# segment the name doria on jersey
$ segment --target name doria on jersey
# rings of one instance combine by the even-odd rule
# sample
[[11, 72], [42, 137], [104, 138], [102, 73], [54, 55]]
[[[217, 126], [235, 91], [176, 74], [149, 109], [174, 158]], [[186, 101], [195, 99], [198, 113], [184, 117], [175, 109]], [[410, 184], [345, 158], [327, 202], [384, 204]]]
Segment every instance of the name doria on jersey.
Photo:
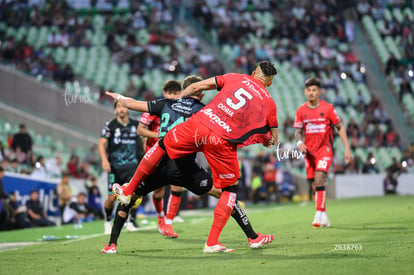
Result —
[[204, 109], [206, 110], [201, 110], [200, 112], [205, 114], [211, 121], [217, 124], [229, 133], [229, 132], [233, 131], [232, 130], [229, 125], [225, 122], [221, 120], [221, 118], [212, 112], [212, 109]]
[[229, 110], [231, 109], [229, 108], [223, 104], [221, 102], [217, 107], [223, 111], [224, 112], [231, 117], [233, 117], [233, 113], [234, 115], [233, 111]]
[[324, 133], [326, 128], [326, 124], [318, 124], [308, 123], [306, 126], [306, 133]]

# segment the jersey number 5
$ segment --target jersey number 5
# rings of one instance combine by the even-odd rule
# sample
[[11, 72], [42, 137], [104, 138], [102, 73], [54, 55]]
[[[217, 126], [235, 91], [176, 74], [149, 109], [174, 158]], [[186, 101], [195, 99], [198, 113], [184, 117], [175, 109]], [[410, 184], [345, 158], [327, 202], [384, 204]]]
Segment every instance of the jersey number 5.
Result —
[[243, 88], [240, 88], [234, 92], [234, 97], [239, 100], [237, 103], [234, 103], [232, 99], [231, 98], [227, 98], [226, 100], [226, 104], [230, 107], [235, 110], [238, 110], [246, 104], [246, 98], [250, 100], [254, 97], [253, 96]]

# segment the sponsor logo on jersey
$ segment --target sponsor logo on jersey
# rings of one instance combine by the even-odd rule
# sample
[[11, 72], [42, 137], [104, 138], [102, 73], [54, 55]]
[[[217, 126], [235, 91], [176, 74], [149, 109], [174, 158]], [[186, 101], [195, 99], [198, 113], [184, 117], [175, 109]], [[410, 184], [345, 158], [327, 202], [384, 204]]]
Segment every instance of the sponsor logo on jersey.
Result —
[[220, 174], [219, 177], [223, 179], [230, 179], [235, 177], [235, 174], [231, 173], [232, 174]]
[[253, 91], [263, 100], [263, 95], [267, 95], [265, 96], [270, 97], [270, 94], [265, 92], [265, 91], [268, 91], [260, 87], [256, 87], [257, 84], [253, 82], [249, 81], [251, 80], [246, 78], [241, 83], [245, 84], [247, 88], [248, 88]]
[[200, 186], [202, 187], [206, 187], [208, 185], [208, 181], [209, 180], [205, 179], [201, 181]]
[[233, 113], [234, 115], [233, 111], [229, 110], [231, 109], [225, 105], [221, 103], [217, 106], [217, 107], [223, 111], [224, 112], [231, 117], [233, 117]]
[[208, 108], [210, 109], [201, 110], [200, 112], [205, 114], [210, 120], [211, 121], [215, 123], [221, 127], [228, 132], [228, 133], [232, 131], [232, 130], [228, 124], [226, 122], [222, 121], [220, 117], [213, 113], [212, 109]]
[[115, 129], [114, 138], [114, 143], [117, 144], [121, 143], [121, 132], [119, 128], [117, 128]]
[[326, 124], [318, 124], [308, 123], [306, 126], [306, 133], [325, 133], [326, 128]]
[[183, 104], [177, 103], [175, 103], [171, 105], [171, 108], [175, 111], [186, 114], [192, 114], [192, 110], [191, 106], [184, 106]]

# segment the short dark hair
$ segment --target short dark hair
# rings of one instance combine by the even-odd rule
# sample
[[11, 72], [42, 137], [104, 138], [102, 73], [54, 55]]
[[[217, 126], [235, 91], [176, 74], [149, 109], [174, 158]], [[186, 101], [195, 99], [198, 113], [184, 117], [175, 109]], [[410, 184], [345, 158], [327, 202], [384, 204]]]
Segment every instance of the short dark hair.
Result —
[[192, 84], [203, 80], [201, 76], [191, 75], [189, 76], [187, 76], [184, 80], [182, 84], [182, 88], [183, 90]]
[[305, 87], [307, 88], [311, 86], [315, 86], [314, 85], [319, 87], [320, 89], [321, 85], [321, 81], [317, 78], [310, 78], [306, 80], [305, 83]]
[[258, 65], [265, 76], [273, 76], [277, 75], [277, 70], [273, 64], [271, 62], [267, 61], [262, 61], [258, 63]]
[[3, 167], [1, 165], [0, 167], [0, 172], [4, 172], [5, 171]]
[[162, 89], [164, 90], [162, 91], [177, 91], [177, 92], [181, 91], [181, 82], [176, 80], [169, 80], [165, 82]]
[[19, 128], [22, 129], [24, 128], [25, 130], [26, 127], [24, 123], [20, 123], [22, 124], [19, 124]]

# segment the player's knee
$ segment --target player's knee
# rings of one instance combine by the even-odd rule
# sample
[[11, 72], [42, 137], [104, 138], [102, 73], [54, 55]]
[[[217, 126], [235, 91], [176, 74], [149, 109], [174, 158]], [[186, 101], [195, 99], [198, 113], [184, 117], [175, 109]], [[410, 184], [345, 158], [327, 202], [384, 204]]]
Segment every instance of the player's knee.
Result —
[[128, 206], [124, 206], [126, 205], [119, 204], [117, 210], [118, 217], [119, 216], [123, 218], [126, 218], [128, 214], [130, 207]]
[[171, 185], [171, 192], [177, 192], [181, 193], [183, 189], [181, 186], [179, 186]]
[[181, 197], [182, 192], [180, 190], [179, 192], [175, 191], [171, 191], [171, 194], [176, 197]]
[[224, 188], [222, 188], [222, 191], [230, 192], [238, 194], [237, 193], [238, 189], [238, 185], [232, 185]]
[[164, 187], [163, 187], [161, 188], [160, 188], [154, 191], [153, 194], [153, 198], [159, 199], [163, 198], [164, 194]]

